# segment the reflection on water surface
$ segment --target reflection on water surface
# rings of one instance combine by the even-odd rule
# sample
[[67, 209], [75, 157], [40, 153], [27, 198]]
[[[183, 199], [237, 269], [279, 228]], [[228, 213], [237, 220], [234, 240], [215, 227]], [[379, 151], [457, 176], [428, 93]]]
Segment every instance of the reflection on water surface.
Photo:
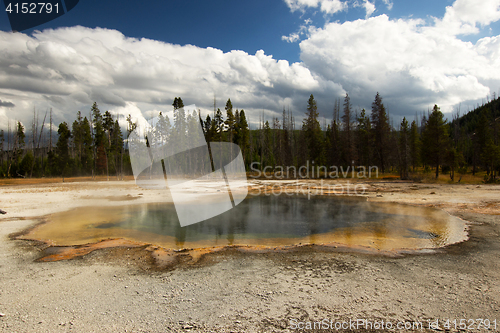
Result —
[[467, 238], [465, 222], [437, 209], [411, 206], [389, 203], [373, 203], [352, 198], [326, 197], [315, 197], [310, 200], [301, 196], [259, 196], [249, 197], [235, 208], [223, 214], [197, 224], [181, 227], [172, 204], [150, 204], [113, 207], [86, 207], [52, 215], [49, 222], [37, 227], [27, 237], [47, 241], [57, 245], [71, 245], [91, 243], [110, 238], [123, 238], [157, 245], [171, 249], [194, 248], [231, 245], [249, 245], [278, 246], [310, 243], [314, 244], [339, 243], [351, 246], [363, 246], [381, 250], [436, 248], [461, 241]]

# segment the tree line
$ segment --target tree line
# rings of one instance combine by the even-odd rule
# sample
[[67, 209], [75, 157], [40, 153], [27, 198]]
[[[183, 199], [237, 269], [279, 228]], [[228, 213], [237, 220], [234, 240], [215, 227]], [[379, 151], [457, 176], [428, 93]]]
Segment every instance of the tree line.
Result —
[[26, 140], [25, 128], [20, 122], [16, 123], [15, 131], [0, 131], [1, 148], [0, 153], [0, 177], [59, 177], [108, 175], [112, 174], [121, 177], [126, 173], [130, 173], [130, 164], [124, 148], [123, 134], [118, 121], [109, 111], [102, 113], [95, 102], [90, 111], [89, 117], [83, 117], [81, 111], [77, 113], [76, 118], [71, 126], [66, 122], [59, 123], [57, 134], [57, 141], [53, 146], [52, 115], [48, 132], [48, 138], [44, 138], [43, 125], [38, 131], [38, 123], [35, 111], [30, 140]]
[[[405, 116], [396, 128], [391, 124], [381, 96], [377, 92], [369, 114], [365, 109], [354, 111], [348, 94], [334, 102], [331, 122], [320, 125], [317, 103], [312, 93], [306, 103], [304, 120], [298, 127], [290, 111], [283, 108], [282, 116], [266, 120], [262, 114], [256, 129], [250, 129], [245, 111], [233, 108], [232, 102], [228, 98], [223, 111], [217, 108], [203, 119], [198, 111], [186, 112], [181, 97], [176, 97], [172, 104], [174, 111], [172, 123], [167, 115], [158, 114], [160, 132], [187, 135], [194, 135], [200, 122], [206, 142], [232, 142], [240, 146], [247, 170], [274, 170], [279, 167], [307, 165], [311, 168], [338, 166], [356, 168], [363, 166], [375, 166], [383, 173], [398, 173], [401, 179], [410, 179], [416, 174], [422, 172], [433, 172], [436, 178], [442, 173], [447, 173], [452, 181], [460, 174], [459, 182], [464, 174], [485, 171], [485, 181], [495, 182], [500, 170], [500, 100], [496, 98], [464, 115], [454, 114], [452, 121], [448, 123], [437, 104], [420, 118], [409, 121]], [[128, 136], [138, 125], [130, 115], [126, 119], [126, 133], [122, 132], [118, 119], [108, 111], [102, 113], [94, 102], [88, 118], [79, 111], [71, 126], [65, 122], [58, 125], [56, 144], [52, 145], [52, 130], [48, 131], [49, 141], [43, 130], [45, 117], [40, 130], [35, 111], [30, 138], [27, 138], [24, 126], [18, 121], [14, 129], [0, 132], [0, 177], [87, 176], [105, 175], [120, 178], [131, 173], [130, 157], [124, 136]], [[185, 162], [191, 163], [191, 158]]]
[[459, 182], [464, 174], [485, 171], [485, 182], [495, 182], [500, 170], [500, 100], [496, 98], [461, 117], [458, 112], [452, 121], [448, 123], [437, 104], [419, 119], [410, 121], [405, 116], [397, 128], [390, 124], [388, 114], [379, 93], [377, 93], [373, 101], [370, 115], [364, 108], [359, 113], [352, 110], [350, 97], [347, 93], [343, 99], [337, 99], [334, 105], [331, 123], [320, 126], [317, 104], [312, 94], [308, 100], [305, 118], [300, 129], [296, 129], [292, 116], [284, 110], [282, 120], [274, 117], [271, 124], [267, 121], [263, 122], [258, 130], [251, 131], [251, 154], [249, 161], [258, 162], [261, 170], [269, 165], [273, 171], [276, 166], [291, 166], [314, 165], [319, 169], [327, 169], [332, 166], [357, 169], [361, 166], [376, 166], [382, 174], [387, 172], [398, 173], [401, 179], [419, 178], [418, 173], [424, 172], [428, 173], [433, 172], [436, 178], [442, 173], [448, 174], [453, 182], [457, 173], [460, 175]]

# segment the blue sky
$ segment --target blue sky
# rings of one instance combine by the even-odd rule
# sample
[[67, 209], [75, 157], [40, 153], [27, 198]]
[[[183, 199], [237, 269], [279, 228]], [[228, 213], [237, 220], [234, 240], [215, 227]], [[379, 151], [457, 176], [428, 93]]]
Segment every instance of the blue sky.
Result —
[[5, 11], [0, 16], [0, 126], [8, 119], [26, 121], [34, 107], [41, 109], [53, 108], [59, 120], [71, 120], [77, 110], [86, 110], [93, 100], [115, 113], [132, 113], [136, 118], [148, 117], [159, 111], [168, 112], [173, 97], [180, 96], [189, 104], [194, 103], [206, 113], [211, 108], [214, 93], [220, 108], [229, 97], [237, 107], [246, 109], [255, 123], [262, 112], [268, 117], [279, 114], [283, 107], [290, 108], [300, 121], [309, 94], [315, 94], [322, 117], [329, 118], [335, 100], [349, 93], [356, 110], [369, 107], [378, 90], [395, 120], [424, 111], [436, 102], [446, 112], [466, 109], [500, 90], [500, 66], [497, 60], [500, 53], [500, 0], [483, 0], [479, 6], [476, 0], [427, 0], [416, 2], [399, 0], [282, 0], [242, 2], [238, 1], [150, 1], [142, 3], [118, 1], [81, 0], [73, 10], [52, 21], [21, 33], [11, 33]]
[[[351, 7], [343, 11], [327, 15], [317, 8], [312, 7], [291, 12], [284, 0], [229, 1], [225, 0], [205, 1], [196, 0], [176, 1], [149, 1], [139, 5], [135, 2], [111, 0], [104, 1], [90, 0], [81, 0], [75, 9], [52, 21], [22, 32], [29, 34], [36, 30], [42, 30], [48, 28], [68, 27], [79, 25], [92, 28], [99, 27], [118, 30], [128, 37], [143, 37], [181, 45], [190, 44], [202, 47], [214, 47], [226, 52], [233, 50], [242, 50], [252, 54], [261, 49], [278, 59], [283, 59], [293, 62], [300, 61], [300, 49], [297, 43], [288, 43], [280, 37], [294, 32], [308, 19], [312, 20], [311, 25], [322, 26], [328, 21], [350, 21], [365, 17], [366, 11], [361, 7]], [[396, 1], [390, 10], [380, 1], [373, 15], [387, 14], [394, 18], [410, 17], [427, 19], [431, 16], [440, 17], [444, 15], [445, 7], [453, 2], [448, 0], [423, 0], [418, 2], [410, 1]], [[10, 27], [6, 13], [2, 12], [0, 30], [9, 31]]]

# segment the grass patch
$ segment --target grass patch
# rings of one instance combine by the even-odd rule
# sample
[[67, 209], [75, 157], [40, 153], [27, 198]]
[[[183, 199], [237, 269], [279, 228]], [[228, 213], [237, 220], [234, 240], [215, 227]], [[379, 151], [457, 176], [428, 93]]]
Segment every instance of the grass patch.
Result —
[[[10, 178], [0, 179], [0, 186], [17, 185], [33, 185], [42, 184], [63, 183], [63, 177], [48, 178], [44, 177], [42, 178]], [[81, 177], [64, 177], [64, 183], [81, 182], [107, 181], [107, 176], [96, 176], [93, 181], [91, 176], [83, 176]], [[124, 181], [134, 180], [134, 176], [124, 176]], [[116, 176], [110, 176], [108, 181], [117, 181]]]

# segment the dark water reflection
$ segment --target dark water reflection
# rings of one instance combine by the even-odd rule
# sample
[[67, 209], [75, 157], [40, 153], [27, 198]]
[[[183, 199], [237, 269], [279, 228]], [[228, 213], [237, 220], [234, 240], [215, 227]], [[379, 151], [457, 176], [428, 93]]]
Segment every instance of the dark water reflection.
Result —
[[[325, 197], [315, 197], [309, 201], [307, 197], [297, 196], [259, 196], [249, 197], [235, 208], [211, 219], [181, 228], [174, 207], [170, 204], [153, 204], [93, 209], [91, 214], [76, 210], [53, 216], [52, 222], [35, 231], [41, 239], [49, 239], [57, 243], [79, 244], [111, 237], [121, 237], [177, 249], [186, 248], [231, 245], [260, 245], [267, 246], [288, 245], [300, 243], [328, 243], [335, 242], [351, 245], [366, 246], [379, 249], [422, 248], [434, 248], [463, 240], [466, 236], [465, 225], [462, 221], [436, 209], [390, 204], [373, 203], [353, 198]], [[57, 227], [53, 224], [65, 224], [66, 228]]]
[[[303, 237], [320, 233], [325, 233], [340, 228], [347, 228], [355, 226], [361, 223], [369, 223], [380, 221], [377, 225], [372, 225], [374, 231], [383, 232], [386, 221], [401, 219], [402, 215], [371, 211], [371, 203], [355, 200], [341, 200], [329, 198], [317, 198], [310, 200], [305, 197], [288, 197], [260, 196], [247, 199], [232, 210], [203, 222], [184, 227], [180, 227], [174, 207], [170, 205], [158, 204], [145, 205], [141, 209], [137, 210], [133, 207], [123, 209], [129, 214], [118, 222], [98, 225], [97, 228], [106, 228], [115, 227], [145, 231], [163, 235], [174, 235], [179, 242], [194, 241], [216, 238], [234, 239], [235, 235], [246, 238], [265, 238], [276, 237], [280, 238]], [[413, 216], [413, 221], [419, 223], [425, 222], [425, 217]]]

